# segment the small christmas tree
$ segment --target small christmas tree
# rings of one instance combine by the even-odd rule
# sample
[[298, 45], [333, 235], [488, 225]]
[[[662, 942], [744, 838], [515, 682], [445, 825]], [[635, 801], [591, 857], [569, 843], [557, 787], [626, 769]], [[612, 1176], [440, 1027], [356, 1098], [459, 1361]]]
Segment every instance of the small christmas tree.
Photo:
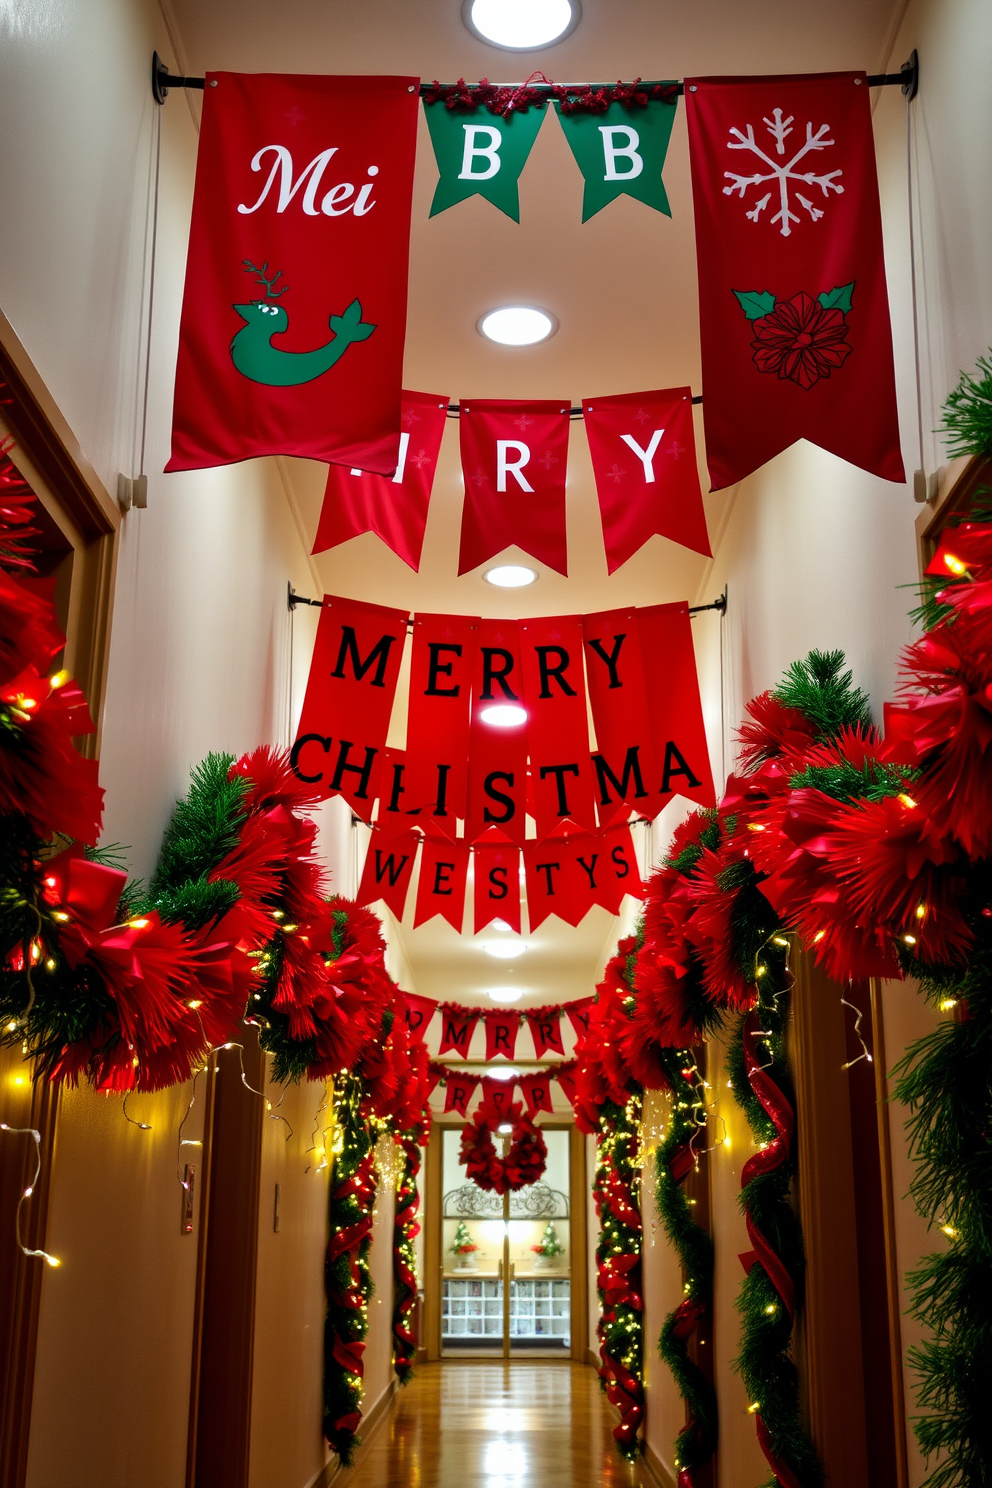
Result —
[[564, 1253], [565, 1248], [559, 1241], [553, 1221], [549, 1221], [547, 1225], [541, 1242], [531, 1247], [536, 1254], [548, 1258], [552, 1258]]
[[449, 1252], [458, 1256], [470, 1255], [479, 1249], [478, 1245], [473, 1242], [464, 1220], [459, 1220], [453, 1242]]

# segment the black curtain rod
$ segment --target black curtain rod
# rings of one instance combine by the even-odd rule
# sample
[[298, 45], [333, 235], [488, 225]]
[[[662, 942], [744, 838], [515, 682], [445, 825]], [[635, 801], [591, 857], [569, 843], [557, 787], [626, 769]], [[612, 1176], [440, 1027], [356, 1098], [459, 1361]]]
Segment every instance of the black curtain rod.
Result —
[[[163, 104], [171, 88], [205, 89], [205, 78], [199, 77], [173, 75], [156, 51], [153, 55], [151, 80], [153, 96], [156, 103]], [[916, 97], [919, 84], [919, 68], [918, 55], [915, 48], [909, 59], [902, 64], [899, 72], [867, 76], [866, 82], [869, 87], [900, 86], [909, 101]], [[534, 90], [552, 97], [553, 87], [570, 85], [530, 84]], [[419, 90], [421, 97], [433, 91], [434, 83], [421, 83]], [[664, 82], [642, 81], [643, 87], [671, 86]], [[592, 83], [573, 86], [595, 88], [613, 86], [609, 84]], [[684, 91], [684, 85], [676, 82], [675, 86], [680, 96]]]
[[[727, 608], [727, 586], [715, 602], [694, 606], [690, 606], [688, 612], [690, 616], [706, 611], [715, 610], [725, 615]], [[315, 607], [324, 608], [323, 600], [314, 599], [297, 594], [290, 583], [287, 587], [287, 599], [288, 607], [292, 612], [299, 603]], [[406, 624], [408, 630], [413, 630], [413, 619], [407, 619]]]

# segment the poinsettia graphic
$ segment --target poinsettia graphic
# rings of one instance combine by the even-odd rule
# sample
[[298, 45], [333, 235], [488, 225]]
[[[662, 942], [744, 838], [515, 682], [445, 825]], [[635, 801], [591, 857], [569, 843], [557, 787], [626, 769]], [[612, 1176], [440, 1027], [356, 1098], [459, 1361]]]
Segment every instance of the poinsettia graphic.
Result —
[[845, 317], [851, 308], [855, 281], [814, 297], [803, 290], [788, 299], [777, 299], [771, 292], [734, 291], [755, 335], [751, 343], [754, 363], [759, 371], [792, 381], [807, 391], [843, 364], [852, 349], [847, 341], [848, 327]]

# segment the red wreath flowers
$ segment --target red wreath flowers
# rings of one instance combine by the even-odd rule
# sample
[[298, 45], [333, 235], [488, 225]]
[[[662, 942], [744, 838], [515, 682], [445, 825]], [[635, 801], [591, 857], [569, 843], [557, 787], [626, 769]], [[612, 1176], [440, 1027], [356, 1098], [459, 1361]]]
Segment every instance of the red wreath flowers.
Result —
[[[514, 1103], [506, 1112], [496, 1112], [484, 1104], [479, 1107], [471, 1124], [463, 1127], [460, 1156], [468, 1177], [483, 1189], [501, 1194], [518, 1191], [538, 1181], [546, 1170], [547, 1146], [542, 1132], [524, 1112], [521, 1103]], [[513, 1124], [509, 1151], [505, 1159], [498, 1157], [491, 1129], [497, 1122]]]

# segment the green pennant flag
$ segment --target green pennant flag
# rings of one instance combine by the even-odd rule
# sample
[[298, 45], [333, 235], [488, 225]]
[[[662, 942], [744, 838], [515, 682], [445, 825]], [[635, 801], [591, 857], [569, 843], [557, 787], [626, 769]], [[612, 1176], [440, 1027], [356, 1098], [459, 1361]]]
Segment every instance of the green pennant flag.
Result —
[[677, 105], [674, 100], [652, 100], [643, 106], [632, 108], [622, 103], [611, 103], [603, 113], [578, 112], [558, 114], [566, 139], [584, 178], [582, 222], [586, 222], [619, 195], [626, 194], [667, 215], [671, 213], [662, 175]]
[[504, 117], [492, 114], [482, 108], [470, 113], [448, 110], [443, 102], [425, 103], [424, 107], [440, 177], [431, 206], [431, 217], [476, 194], [480, 194], [515, 221], [519, 222], [518, 180], [545, 115], [544, 108], [529, 108], [525, 111], [515, 111]]

